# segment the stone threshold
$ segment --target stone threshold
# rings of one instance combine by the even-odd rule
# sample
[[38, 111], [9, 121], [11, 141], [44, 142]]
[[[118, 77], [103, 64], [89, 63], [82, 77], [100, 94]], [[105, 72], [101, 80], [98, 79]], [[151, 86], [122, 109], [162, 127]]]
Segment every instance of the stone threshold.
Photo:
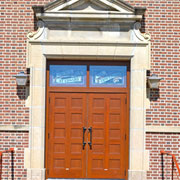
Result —
[[72, 179], [74, 178], [70, 179], [56, 178], [49, 178], [46, 180], [126, 180], [124, 179], [103, 179], [89, 178], [91, 179], [87, 178], [81, 179], [76, 178]]

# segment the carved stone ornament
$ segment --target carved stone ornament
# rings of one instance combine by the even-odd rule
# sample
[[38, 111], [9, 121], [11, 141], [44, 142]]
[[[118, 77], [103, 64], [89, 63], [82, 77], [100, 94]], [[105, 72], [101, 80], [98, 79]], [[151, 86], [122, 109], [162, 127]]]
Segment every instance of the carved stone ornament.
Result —
[[141, 23], [140, 22], [136, 22], [134, 25], [134, 32], [136, 36], [140, 41], [145, 41], [143, 40], [150, 41], [151, 39], [151, 37], [149, 33], [141, 33], [139, 29], [141, 28]]
[[44, 22], [40, 20], [39, 22], [38, 20], [37, 27], [38, 25], [38, 29], [39, 30], [30, 32], [27, 34], [27, 38], [30, 40], [35, 40], [39, 38], [43, 33], [45, 28], [44, 23]]
[[150, 41], [151, 40], [151, 36], [150, 33], [141, 33], [145, 40]]

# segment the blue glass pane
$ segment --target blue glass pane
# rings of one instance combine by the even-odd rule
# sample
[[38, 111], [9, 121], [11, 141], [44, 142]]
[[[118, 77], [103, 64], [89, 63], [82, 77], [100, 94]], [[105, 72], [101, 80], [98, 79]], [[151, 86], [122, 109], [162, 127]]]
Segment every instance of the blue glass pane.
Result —
[[126, 78], [127, 80], [127, 67], [125, 66], [90, 66], [90, 87], [126, 87], [127, 85]]
[[50, 65], [50, 86], [63, 87], [86, 87], [86, 82], [87, 66], [83, 65]]

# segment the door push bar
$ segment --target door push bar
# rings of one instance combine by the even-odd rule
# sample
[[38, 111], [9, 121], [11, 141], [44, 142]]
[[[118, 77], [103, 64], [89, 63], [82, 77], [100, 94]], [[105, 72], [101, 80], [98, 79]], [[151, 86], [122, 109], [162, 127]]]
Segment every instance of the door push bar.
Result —
[[[90, 142], [88, 142], [88, 143], [90, 147], [91, 150], [92, 148], [92, 127], [90, 127], [89, 129], [88, 127], [89, 134], [90, 132]], [[86, 143], [84, 139], [85, 139], [85, 135], [86, 129], [87, 128], [83, 127], [83, 141], [82, 145], [83, 149], [84, 150]]]
[[92, 148], [92, 127], [90, 127], [91, 128], [88, 128], [89, 133], [90, 131], [90, 142], [88, 142], [88, 143], [90, 147], [91, 150]]
[[86, 142], [84, 142], [85, 134], [86, 129], [87, 128], [83, 127], [83, 150], [86, 144]]

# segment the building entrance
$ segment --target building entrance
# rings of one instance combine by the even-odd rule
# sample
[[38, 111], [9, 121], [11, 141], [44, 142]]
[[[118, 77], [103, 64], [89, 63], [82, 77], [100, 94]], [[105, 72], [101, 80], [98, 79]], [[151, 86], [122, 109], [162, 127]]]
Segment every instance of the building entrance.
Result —
[[[76, 67], [71, 65], [67, 66], [63, 66], [58, 75], [58, 70], [54, 69], [51, 77], [51, 68], [49, 68], [47, 73], [49, 86], [47, 89], [47, 111], [46, 136], [46, 158], [47, 178], [96, 178], [126, 179], [128, 163], [128, 128], [129, 124], [128, 119], [128, 109], [127, 72], [125, 73], [125, 77], [121, 74], [115, 73], [108, 76], [108, 69], [112, 70], [109, 66], [103, 67], [103, 73], [100, 69], [93, 72], [94, 80], [91, 76], [91, 68], [87, 66], [85, 73], [81, 72], [83, 68], [79, 65]], [[121, 86], [125, 83], [125, 87], [118, 87], [118, 82], [113, 85], [113, 79], [121, 79]], [[96, 82], [98, 82], [96, 78], [101, 79], [101, 83], [97, 85]], [[71, 76], [70, 71], [76, 75]], [[72, 72], [74, 67], [76, 71]], [[90, 86], [98, 85], [95, 87], [90, 87]], [[103, 82], [103, 87], [97, 87], [102, 85]], [[126, 78], [125, 81], [121, 78]], [[97, 65], [99, 69], [101, 66]], [[67, 76], [66, 73], [70, 73]], [[81, 84], [85, 83], [84, 86]]]

